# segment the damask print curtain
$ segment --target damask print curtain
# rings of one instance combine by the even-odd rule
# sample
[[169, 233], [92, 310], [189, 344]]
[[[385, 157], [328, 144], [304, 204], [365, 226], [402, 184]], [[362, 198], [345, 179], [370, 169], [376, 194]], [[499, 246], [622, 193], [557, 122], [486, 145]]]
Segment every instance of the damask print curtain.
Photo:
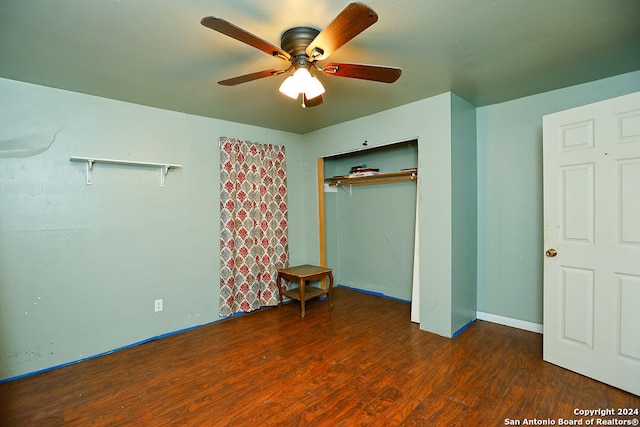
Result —
[[276, 281], [277, 269], [288, 267], [288, 244], [287, 189], [285, 151], [285, 146], [253, 143], [224, 137], [220, 139], [220, 208], [221, 232], [220, 251], [221, 261], [220, 284], [220, 316], [229, 316], [237, 312], [249, 312], [264, 306], [277, 305], [279, 300]]

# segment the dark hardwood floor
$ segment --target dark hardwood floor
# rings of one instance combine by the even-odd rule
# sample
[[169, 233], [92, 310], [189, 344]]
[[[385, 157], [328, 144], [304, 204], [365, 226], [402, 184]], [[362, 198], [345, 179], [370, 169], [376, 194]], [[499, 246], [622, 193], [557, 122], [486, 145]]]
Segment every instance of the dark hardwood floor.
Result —
[[325, 301], [308, 301], [305, 319], [300, 318], [298, 302], [229, 319], [70, 366], [0, 384], [0, 426], [77, 426], [110, 425], [161, 426], [165, 425], [214, 426], [497, 426], [523, 420], [584, 420], [597, 417], [574, 416], [574, 409], [640, 408], [640, 398], [542, 361], [542, 335], [477, 320], [454, 340], [424, 332], [409, 321], [410, 304], [337, 287], [332, 310]]

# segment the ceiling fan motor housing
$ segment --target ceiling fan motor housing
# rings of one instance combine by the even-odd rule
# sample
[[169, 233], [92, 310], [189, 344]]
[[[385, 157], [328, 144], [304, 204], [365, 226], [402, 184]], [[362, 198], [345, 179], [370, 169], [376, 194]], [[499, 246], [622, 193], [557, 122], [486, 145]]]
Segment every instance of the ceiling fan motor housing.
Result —
[[294, 66], [305, 65], [309, 60], [306, 51], [307, 46], [313, 41], [320, 32], [320, 30], [312, 27], [301, 26], [299, 27], [294, 27], [283, 32], [281, 36], [281, 48], [286, 52], [290, 54], [293, 59], [292, 62]]

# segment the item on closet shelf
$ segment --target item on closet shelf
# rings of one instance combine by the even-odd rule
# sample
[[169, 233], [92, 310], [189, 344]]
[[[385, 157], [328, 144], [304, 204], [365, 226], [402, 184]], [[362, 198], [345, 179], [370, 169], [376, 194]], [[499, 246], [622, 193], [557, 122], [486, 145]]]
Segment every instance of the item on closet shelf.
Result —
[[367, 164], [360, 165], [351, 167], [349, 174], [349, 178], [362, 177], [371, 176], [380, 174], [380, 169], [367, 167]]
[[375, 171], [371, 170], [372, 171], [362, 171], [354, 172], [349, 174], [349, 178], [364, 177], [378, 175], [381, 173], [379, 171]]

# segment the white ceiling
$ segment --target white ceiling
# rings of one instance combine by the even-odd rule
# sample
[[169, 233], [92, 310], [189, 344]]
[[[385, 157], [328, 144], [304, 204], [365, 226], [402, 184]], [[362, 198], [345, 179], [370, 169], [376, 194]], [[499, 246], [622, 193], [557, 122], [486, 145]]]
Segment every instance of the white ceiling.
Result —
[[0, 0], [0, 77], [12, 79], [156, 107], [298, 133], [304, 133], [452, 90], [478, 107], [640, 69], [640, 0], [365, 0], [379, 14], [379, 21], [329, 57], [331, 61], [395, 66], [404, 69], [398, 82], [390, 84], [319, 75], [327, 90], [324, 105], [303, 110], [299, 104], [276, 91], [284, 76], [275, 76], [232, 87], [218, 86], [218, 80], [272, 68], [282, 68], [287, 63], [200, 25], [201, 18], [211, 15], [221, 17], [277, 46], [281, 32], [293, 26], [308, 25], [322, 29], [349, 3], [345, 0]]

